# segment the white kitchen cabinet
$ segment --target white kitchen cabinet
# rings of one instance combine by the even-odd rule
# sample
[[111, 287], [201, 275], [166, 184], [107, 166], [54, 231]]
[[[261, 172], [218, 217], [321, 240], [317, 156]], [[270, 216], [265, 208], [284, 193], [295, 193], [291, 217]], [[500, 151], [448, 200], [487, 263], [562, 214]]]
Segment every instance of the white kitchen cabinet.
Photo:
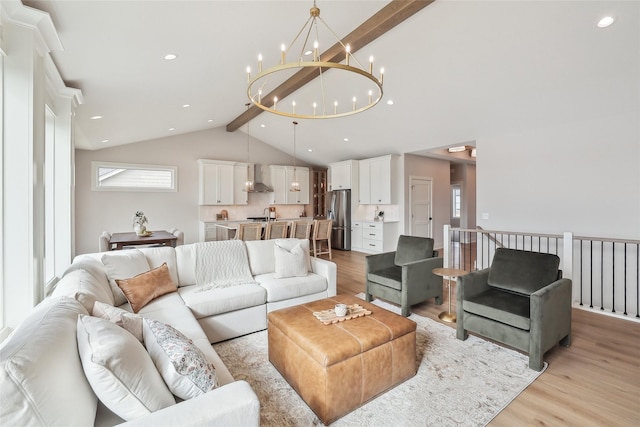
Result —
[[358, 221], [354, 221], [352, 224], [351, 235], [351, 246], [352, 250], [361, 251], [363, 247], [363, 233], [362, 222]]
[[328, 169], [329, 173], [329, 191], [357, 188], [358, 166], [358, 161], [351, 160], [347, 160], [330, 164]]
[[[368, 253], [378, 253], [396, 251], [398, 236], [398, 222], [392, 221], [387, 222], [363, 221], [354, 223], [352, 234], [352, 249]], [[353, 243], [353, 232], [356, 232], [356, 239], [359, 232], [361, 236], [361, 247], [355, 247]], [[360, 230], [356, 231], [355, 224], [360, 224]]]
[[309, 169], [305, 167], [295, 167], [296, 175], [299, 182], [301, 191], [297, 192], [293, 192], [289, 191], [291, 182], [294, 176], [294, 166], [269, 165], [266, 177], [265, 182], [273, 188], [273, 192], [269, 193], [269, 203], [274, 205], [281, 204], [309, 204]]
[[359, 166], [359, 200], [360, 204], [395, 204], [394, 192], [397, 181], [397, 156], [389, 155], [370, 159], [361, 160]]
[[248, 205], [248, 192], [244, 191], [246, 182], [248, 178], [248, 169], [247, 164], [235, 164], [234, 167], [234, 197], [233, 197], [235, 205]]
[[248, 197], [246, 193], [242, 191], [247, 178], [247, 164], [234, 162], [203, 159], [199, 159], [199, 205], [244, 205], [248, 203]]
[[229, 162], [225, 163], [220, 163], [207, 160], [198, 160], [199, 164], [200, 191], [199, 200], [200, 205], [232, 205], [234, 202], [234, 164]]

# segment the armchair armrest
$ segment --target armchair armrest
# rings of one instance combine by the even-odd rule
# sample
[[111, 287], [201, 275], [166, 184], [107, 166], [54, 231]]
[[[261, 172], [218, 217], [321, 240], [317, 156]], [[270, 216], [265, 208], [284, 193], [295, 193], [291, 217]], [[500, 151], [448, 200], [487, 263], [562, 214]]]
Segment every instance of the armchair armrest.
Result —
[[441, 268], [443, 265], [443, 259], [441, 258], [434, 257], [407, 263], [402, 266], [403, 283], [414, 283], [422, 279], [430, 282], [434, 280], [438, 281], [440, 277], [433, 274], [432, 270], [436, 268]]
[[[552, 346], [560, 340], [566, 337], [570, 334], [571, 324], [571, 311], [572, 283], [570, 279], [565, 278], [556, 281], [531, 294], [530, 299], [530, 309], [531, 331], [532, 335], [541, 334], [540, 339], [544, 340], [542, 344], [543, 351]], [[566, 343], [570, 346], [570, 341]]]
[[394, 250], [393, 252], [379, 253], [381, 254], [366, 255], [365, 260], [366, 274], [373, 271], [389, 268], [394, 266], [395, 256], [396, 252]]
[[476, 271], [457, 278], [457, 285], [456, 296], [457, 306], [459, 310], [462, 308], [462, 304], [464, 300], [479, 294], [485, 290], [489, 289], [488, 280], [490, 269], [488, 268], [482, 270]]
[[256, 395], [247, 382], [243, 381], [236, 381], [194, 398], [176, 404], [142, 417], [130, 421], [119, 425], [129, 427], [138, 426], [142, 427], [156, 425], [169, 425], [194, 427], [207, 425], [232, 426], [259, 426], [260, 420], [260, 403]]

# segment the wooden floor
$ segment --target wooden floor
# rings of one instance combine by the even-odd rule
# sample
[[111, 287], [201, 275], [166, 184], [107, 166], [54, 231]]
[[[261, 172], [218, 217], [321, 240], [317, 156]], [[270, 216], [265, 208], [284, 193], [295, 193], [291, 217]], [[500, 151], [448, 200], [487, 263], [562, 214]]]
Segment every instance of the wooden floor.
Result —
[[[572, 321], [572, 345], [568, 348], [557, 346], [546, 353], [545, 360], [549, 365], [546, 371], [491, 422], [490, 426], [640, 426], [640, 324], [573, 308]], [[364, 291], [364, 253], [333, 250], [333, 260], [337, 265], [337, 284], [338, 294], [356, 294]], [[412, 307], [412, 312], [439, 321], [437, 316], [448, 305], [447, 292], [445, 288], [443, 305], [437, 307], [432, 300]], [[455, 294], [451, 305], [455, 307]]]

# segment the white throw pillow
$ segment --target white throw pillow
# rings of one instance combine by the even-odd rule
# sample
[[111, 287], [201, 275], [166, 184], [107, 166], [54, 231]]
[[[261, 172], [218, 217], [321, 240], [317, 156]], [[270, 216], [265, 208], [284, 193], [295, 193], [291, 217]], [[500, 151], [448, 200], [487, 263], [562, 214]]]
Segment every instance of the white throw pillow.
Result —
[[142, 317], [140, 315], [134, 314], [122, 309], [97, 301], [96, 300], [92, 312], [93, 316], [108, 320], [130, 332], [139, 341], [143, 343]]
[[282, 246], [276, 241], [274, 245], [275, 257], [275, 269], [274, 278], [281, 278], [306, 276], [308, 273], [305, 257], [305, 252], [300, 242], [296, 244], [290, 249]]
[[280, 246], [280, 247], [285, 248], [290, 251], [298, 244], [300, 244], [305, 253], [305, 261], [308, 272], [312, 272], [310, 250], [310, 239], [285, 238], [287, 239], [276, 239], [274, 243]]
[[128, 279], [150, 270], [146, 256], [140, 251], [135, 249], [109, 252], [102, 255], [101, 260], [105, 267], [115, 301], [114, 305], [117, 306], [127, 303], [127, 299], [122, 291], [117, 285], [116, 280], [121, 279]]
[[129, 333], [108, 320], [80, 314], [77, 323], [77, 331], [78, 349], [86, 377], [93, 390], [103, 404], [118, 416], [128, 421], [175, 404], [175, 399], [165, 384], [144, 346]]
[[145, 318], [143, 322], [144, 340], [148, 351], [163, 379], [173, 394], [185, 400], [193, 398], [212, 390], [218, 386], [218, 382], [214, 366], [206, 358], [202, 351], [189, 339], [180, 332], [169, 325], [150, 319]]

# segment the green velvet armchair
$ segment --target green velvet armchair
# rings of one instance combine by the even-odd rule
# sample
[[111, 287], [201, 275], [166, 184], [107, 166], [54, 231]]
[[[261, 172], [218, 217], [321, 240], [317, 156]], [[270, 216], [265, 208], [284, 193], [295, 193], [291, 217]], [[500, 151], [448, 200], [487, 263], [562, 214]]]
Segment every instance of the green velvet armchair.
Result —
[[410, 314], [410, 306], [434, 297], [438, 305], [442, 304], [442, 297], [443, 289], [442, 278], [433, 274], [432, 270], [443, 266], [443, 260], [433, 249], [434, 239], [420, 237], [400, 235], [396, 251], [366, 256], [366, 300], [371, 301], [375, 296], [400, 305], [402, 315], [406, 317]]
[[529, 368], [539, 371], [544, 367], [543, 354], [559, 343], [568, 347], [571, 343], [571, 301], [572, 285], [571, 280], [562, 277], [562, 272], [558, 270], [559, 260], [557, 255], [502, 248], [498, 248], [495, 252], [491, 267], [458, 278], [457, 289], [457, 338], [464, 341], [468, 336], [468, 332], [473, 332], [512, 347], [529, 354]]

